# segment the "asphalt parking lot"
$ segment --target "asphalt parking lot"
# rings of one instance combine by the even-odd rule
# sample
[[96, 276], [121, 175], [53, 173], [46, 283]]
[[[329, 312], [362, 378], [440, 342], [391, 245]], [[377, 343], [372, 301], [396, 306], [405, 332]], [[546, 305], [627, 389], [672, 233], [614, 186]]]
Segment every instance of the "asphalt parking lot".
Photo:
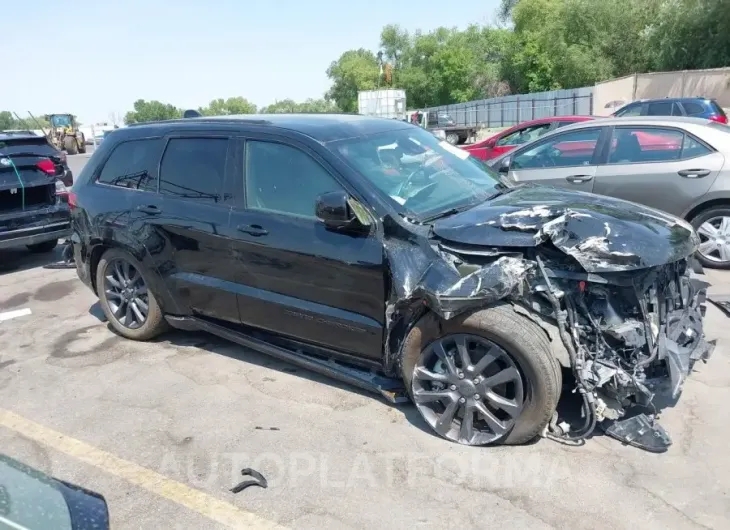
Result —
[[[21, 250], [0, 255], [0, 314], [28, 308], [30, 313], [0, 323], [0, 451], [55, 476], [102, 493], [109, 503], [113, 528], [274, 528], [482, 528], [492, 525], [521, 528], [730, 528], [730, 426], [726, 407], [730, 400], [730, 320], [714, 306], [707, 307], [706, 330], [719, 344], [708, 364], [697, 366], [678, 404], [662, 412], [662, 423], [675, 441], [667, 454], [649, 454], [596, 434], [584, 447], [568, 447], [546, 440], [522, 447], [472, 448], [449, 443], [431, 435], [412, 406], [393, 406], [370, 396], [207, 335], [173, 332], [150, 344], [125, 341], [107, 329], [93, 294], [77, 280], [74, 270], [49, 270], [42, 267], [61, 256], [31, 256]], [[251, 487], [237, 494], [229, 492], [247, 466], [265, 474], [269, 488]], [[713, 292], [730, 294], [730, 273], [709, 271]], [[68, 158], [76, 175], [86, 159], [81, 155]]]

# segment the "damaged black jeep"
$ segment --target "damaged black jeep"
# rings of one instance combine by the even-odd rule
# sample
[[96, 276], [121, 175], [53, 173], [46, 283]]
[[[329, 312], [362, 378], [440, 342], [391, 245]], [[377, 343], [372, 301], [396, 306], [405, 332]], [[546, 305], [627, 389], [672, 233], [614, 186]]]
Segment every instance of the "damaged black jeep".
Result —
[[[80, 277], [97, 293], [107, 319], [121, 335], [147, 341], [171, 326], [205, 331], [382, 395], [395, 403], [410, 398], [435, 433], [462, 444], [523, 443], [541, 435], [569, 442], [584, 439], [599, 425], [610, 435], [651, 450], [665, 450], [671, 440], [654, 420], [658, 397], [676, 399], [695, 362], [710, 357], [714, 344], [706, 342], [702, 324], [706, 284], [693, 276], [692, 258], [699, 240], [687, 222], [642, 206], [600, 196], [531, 185], [511, 187], [479, 161], [417, 127], [397, 121], [338, 115], [274, 115], [265, 117], [194, 118], [135, 126], [117, 131], [94, 153], [71, 194], [75, 261]], [[581, 421], [569, 423], [555, 413], [561, 392], [574, 392], [582, 399]]]

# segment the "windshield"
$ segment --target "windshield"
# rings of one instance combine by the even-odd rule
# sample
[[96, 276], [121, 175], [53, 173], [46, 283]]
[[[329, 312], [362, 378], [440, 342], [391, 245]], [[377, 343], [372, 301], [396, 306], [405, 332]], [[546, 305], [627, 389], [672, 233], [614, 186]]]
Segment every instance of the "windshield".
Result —
[[53, 127], [66, 127], [71, 125], [71, 120], [70, 116], [66, 115], [56, 115], [51, 117], [51, 123]]
[[428, 132], [417, 128], [408, 128], [334, 143], [331, 148], [370, 181], [374, 186], [407, 212], [422, 220], [452, 209], [470, 206], [482, 202], [494, 194], [500, 186], [498, 175], [485, 165], [471, 157], [469, 153], [438, 139]]

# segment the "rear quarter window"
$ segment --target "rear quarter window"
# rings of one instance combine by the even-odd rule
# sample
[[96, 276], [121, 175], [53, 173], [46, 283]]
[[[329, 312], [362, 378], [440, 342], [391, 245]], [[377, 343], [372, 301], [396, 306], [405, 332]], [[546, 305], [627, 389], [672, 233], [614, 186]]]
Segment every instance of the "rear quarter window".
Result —
[[156, 139], [129, 140], [121, 143], [114, 147], [109, 157], [104, 164], [99, 174], [97, 182], [113, 186], [144, 191], [157, 191], [157, 168], [159, 161], [159, 154], [162, 140]]
[[707, 111], [704, 106], [696, 102], [683, 102], [682, 105], [688, 117], [689, 116], [695, 116], [703, 114]]

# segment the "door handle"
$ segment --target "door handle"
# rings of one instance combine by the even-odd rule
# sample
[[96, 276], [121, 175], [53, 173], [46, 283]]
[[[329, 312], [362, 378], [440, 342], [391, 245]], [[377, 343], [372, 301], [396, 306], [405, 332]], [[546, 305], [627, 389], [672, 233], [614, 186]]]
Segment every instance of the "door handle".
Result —
[[687, 170], [682, 170], [678, 171], [679, 175], [686, 178], [701, 178], [709, 175], [711, 171], [707, 169], [689, 169]]
[[267, 235], [268, 231], [259, 225], [255, 224], [251, 225], [238, 225], [237, 228], [238, 231], [257, 237]]
[[136, 208], [137, 211], [151, 215], [158, 215], [162, 213], [162, 211], [158, 206], [152, 205], [141, 205]]
[[567, 182], [575, 183], [577, 184], [589, 181], [593, 179], [593, 175], [574, 175], [566, 177]]

